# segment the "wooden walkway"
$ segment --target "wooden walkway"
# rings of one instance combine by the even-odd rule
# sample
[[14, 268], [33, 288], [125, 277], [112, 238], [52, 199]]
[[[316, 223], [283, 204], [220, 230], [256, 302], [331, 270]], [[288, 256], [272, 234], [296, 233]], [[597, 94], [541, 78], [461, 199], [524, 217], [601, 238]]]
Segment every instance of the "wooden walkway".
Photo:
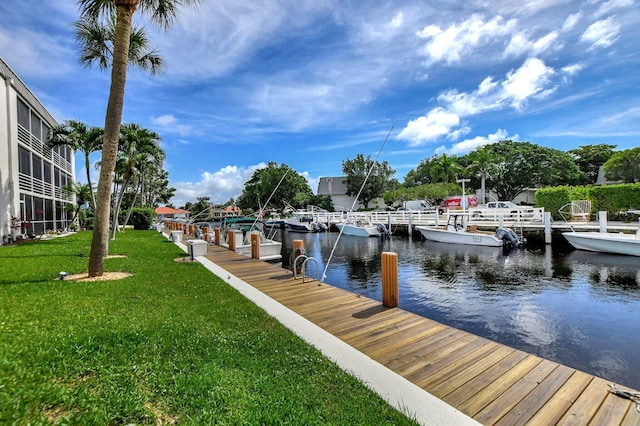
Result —
[[315, 281], [296, 280], [291, 272], [280, 267], [242, 256], [218, 246], [208, 246], [207, 258], [264, 293], [425, 390], [483, 424], [492, 425], [587, 425], [640, 425], [640, 413], [633, 402], [610, 393], [608, 381], [439, 323], [397, 308], [385, 308], [377, 301], [326, 284], [320, 285]]

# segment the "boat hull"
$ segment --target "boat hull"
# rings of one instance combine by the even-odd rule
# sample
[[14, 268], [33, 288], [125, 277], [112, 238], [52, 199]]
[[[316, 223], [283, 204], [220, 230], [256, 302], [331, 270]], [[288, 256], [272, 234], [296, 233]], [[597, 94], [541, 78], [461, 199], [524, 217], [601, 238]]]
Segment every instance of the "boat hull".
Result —
[[377, 226], [373, 226], [361, 227], [353, 225], [345, 224], [336, 224], [336, 226], [344, 235], [348, 235], [366, 237], [376, 237], [381, 235], [381, 233]]
[[299, 222], [301, 223], [295, 222], [285, 222], [285, 225], [288, 230], [294, 232], [315, 232], [314, 228], [313, 228], [311, 223]]
[[566, 232], [562, 234], [572, 246], [577, 249], [598, 252], [636, 256], [640, 256], [640, 240], [637, 236], [632, 234], [614, 233], [586, 232]]
[[500, 247], [504, 246], [503, 240], [497, 238], [491, 234], [485, 234], [463, 231], [459, 231], [429, 227], [418, 226], [416, 227], [426, 239], [438, 242], [493, 247]]
[[[281, 252], [282, 247], [282, 243], [270, 240], [260, 243], [259, 248], [259, 260], [268, 261], [274, 261], [281, 260], [282, 257]], [[235, 252], [237, 253], [251, 258], [251, 245], [243, 245], [239, 246], [236, 246]]]

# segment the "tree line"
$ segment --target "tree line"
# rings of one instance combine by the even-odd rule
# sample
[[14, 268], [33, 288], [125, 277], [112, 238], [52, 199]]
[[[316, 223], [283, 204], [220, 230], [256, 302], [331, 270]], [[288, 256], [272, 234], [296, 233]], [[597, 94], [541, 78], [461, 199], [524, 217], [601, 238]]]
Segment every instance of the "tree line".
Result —
[[[437, 203], [450, 195], [458, 194], [460, 190], [457, 180], [463, 178], [470, 179], [469, 190], [481, 190], [481, 199], [486, 200], [488, 188], [502, 200], [512, 200], [526, 189], [565, 185], [595, 185], [601, 166], [606, 180], [627, 183], [640, 181], [640, 147], [616, 152], [616, 145], [603, 144], [582, 146], [566, 152], [526, 142], [506, 140], [494, 144], [484, 146], [462, 156], [442, 154], [423, 159], [416, 168], [409, 171], [401, 184], [394, 176], [395, 172], [386, 161], [378, 162], [358, 153], [355, 158], [343, 160], [342, 167], [348, 196], [358, 196], [359, 201], [366, 209], [373, 200], [382, 197], [387, 205], [412, 199], [425, 199]], [[311, 204], [329, 210], [334, 210], [330, 196], [314, 195], [306, 179], [286, 165], [270, 162], [266, 167], [255, 172], [237, 199], [228, 201], [246, 210], [255, 211], [261, 208], [272, 209], [282, 209], [285, 203], [301, 209]], [[203, 208], [209, 203], [207, 197], [198, 200], [197, 208]]]

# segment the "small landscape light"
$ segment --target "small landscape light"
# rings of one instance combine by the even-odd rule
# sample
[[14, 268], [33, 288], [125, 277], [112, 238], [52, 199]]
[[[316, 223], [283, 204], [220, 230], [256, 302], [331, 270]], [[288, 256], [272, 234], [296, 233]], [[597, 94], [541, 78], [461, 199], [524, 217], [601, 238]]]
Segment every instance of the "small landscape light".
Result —
[[63, 271], [62, 270], [59, 274], [59, 280], [64, 280], [64, 279], [68, 274], [67, 272]]

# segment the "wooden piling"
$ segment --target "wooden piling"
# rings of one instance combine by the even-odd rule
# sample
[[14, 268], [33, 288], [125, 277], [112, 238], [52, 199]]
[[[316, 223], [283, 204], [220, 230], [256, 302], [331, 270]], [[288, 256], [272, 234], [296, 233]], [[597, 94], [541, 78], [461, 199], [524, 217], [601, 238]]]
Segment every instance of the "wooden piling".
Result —
[[204, 227], [203, 230], [203, 238], [208, 244], [209, 242], [209, 227]]
[[299, 248], [302, 250], [304, 250], [304, 240], [293, 240], [292, 245], [292, 250], [294, 251]]
[[235, 241], [235, 232], [234, 232], [230, 230], [227, 234], [227, 239], [228, 249], [232, 251], [235, 251], [236, 242]]
[[382, 302], [384, 306], [391, 307], [398, 307], [398, 258], [396, 253], [390, 252], [383, 252], [381, 262], [382, 266], [381, 270], [382, 274]]
[[251, 235], [251, 258], [258, 259], [260, 258], [260, 236], [258, 233], [254, 233], [252, 234]]
[[218, 227], [214, 228], [214, 244], [219, 246], [220, 244], [220, 228], [216, 228]]
[[299, 256], [303, 254], [304, 250], [304, 240], [293, 240], [292, 245], [292, 252], [294, 256], [292, 260], [292, 265], [296, 265], [297, 266], [296, 271], [298, 273], [302, 272], [301, 271], [302, 264], [296, 264], [296, 260]]

